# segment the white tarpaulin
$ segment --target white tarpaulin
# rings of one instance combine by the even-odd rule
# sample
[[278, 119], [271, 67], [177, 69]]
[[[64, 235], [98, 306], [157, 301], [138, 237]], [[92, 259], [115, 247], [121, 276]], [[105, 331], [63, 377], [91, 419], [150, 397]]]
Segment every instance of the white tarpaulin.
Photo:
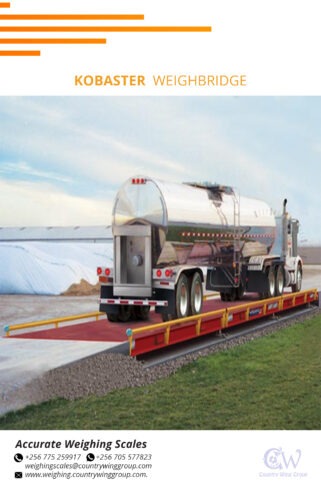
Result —
[[102, 265], [110, 266], [112, 262], [112, 244], [101, 243], [93, 244], [56, 243], [40, 242], [28, 243], [18, 242], [0, 243], [0, 294], [36, 294], [43, 295], [47, 294], [56, 295], [63, 293], [74, 283], [78, 283], [83, 279], [94, 285], [98, 280], [96, 272], [97, 266]]

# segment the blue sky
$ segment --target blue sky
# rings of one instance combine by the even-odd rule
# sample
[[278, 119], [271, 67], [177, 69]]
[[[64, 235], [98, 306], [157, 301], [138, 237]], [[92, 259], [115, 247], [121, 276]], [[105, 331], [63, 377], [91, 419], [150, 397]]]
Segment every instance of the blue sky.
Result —
[[321, 244], [320, 196], [321, 174], [321, 98], [317, 97], [250, 97], [5, 97], [0, 97], [0, 226], [37, 226], [94, 225], [109, 224], [112, 202], [119, 185], [131, 175], [143, 174], [173, 181], [211, 181], [235, 186], [242, 195], [264, 199], [279, 213], [284, 196], [288, 198], [288, 207], [293, 216], [299, 218], [301, 223], [300, 240], [312, 244]]

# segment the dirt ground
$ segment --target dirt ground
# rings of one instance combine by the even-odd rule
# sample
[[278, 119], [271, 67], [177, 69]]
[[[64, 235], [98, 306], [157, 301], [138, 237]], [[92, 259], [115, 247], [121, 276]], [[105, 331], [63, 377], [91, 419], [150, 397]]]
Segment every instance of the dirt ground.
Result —
[[76, 315], [98, 311], [99, 308], [98, 295], [80, 296], [51, 296], [29, 295], [0, 295], [0, 329], [6, 325], [43, 320], [71, 315]]

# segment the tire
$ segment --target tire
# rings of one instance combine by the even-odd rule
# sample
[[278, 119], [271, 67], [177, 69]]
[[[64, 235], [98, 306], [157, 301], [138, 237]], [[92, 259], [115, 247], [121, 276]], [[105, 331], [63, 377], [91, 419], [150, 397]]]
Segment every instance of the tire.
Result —
[[285, 281], [284, 276], [284, 269], [282, 265], [280, 265], [276, 268], [275, 277], [275, 296], [280, 296], [283, 294]]
[[236, 301], [234, 300], [238, 299], [238, 288], [231, 288], [229, 292], [222, 292], [220, 293], [221, 299], [222, 301], [227, 302]]
[[191, 315], [196, 315], [201, 313], [202, 312], [203, 302], [203, 288], [201, 276], [197, 271], [192, 278], [190, 293], [190, 309]]
[[268, 298], [269, 296], [267, 292], [259, 292], [259, 297], [261, 300], [264, 299]]
[[120, 305], [119, 308], [118, 320], [121, 322], [125, 322], [129, 321], [132, 315], [132, 307], [128, 305]]
[[274, 297], [275, 295], [275, 286], [276, 284], [275, 279], [275, 275], [274, 270], [272, 267], [268, 267], [266, 273], [267, 278], [268, 282], [268, 286], [267, 297]]
[[107, 317], [108, 321], [113, 323], [118, 322], [118, 314], [111, 313], [107, 313]]
[[139, 320], [148, 320], [149, 316], [150, 306], [134, 306], [134, 314], [138, 321]]
[[291, 286], [292, 290], [292, 292], [298, 292], [301, 290], [302, 284], [302, 267], [300, 263], [297, 268], [297, 279], [296, 283]]
[[167, 313], [163, 313], [161, 314], [162, 320], [163, 322], [167, 322], [173, 320], [177, 319], [176, 318], [175, 315]]
[[236, 288], [231, 288], [230, 292], [226, 294], [226, 301], [233, 302], [237, 299], [237, 292]]
[[176, 312], [177, 318], [183, 318], [189, 316], [190, 304], [190, 293], [188, 279], [185, 274], [181, 274], [177, 283], [176, 290]]
[[241, 300], [243, 298], [244, 292], [244, 287], [242, 283], [240, 283], [240, 284], [236, 289], [235, 287], [236, 293], [236, 298], [237, 300]]
[[225, 301], [223, 302], [227, 301], [227, 293], [224, 292], [220, 292], [221, 301]]

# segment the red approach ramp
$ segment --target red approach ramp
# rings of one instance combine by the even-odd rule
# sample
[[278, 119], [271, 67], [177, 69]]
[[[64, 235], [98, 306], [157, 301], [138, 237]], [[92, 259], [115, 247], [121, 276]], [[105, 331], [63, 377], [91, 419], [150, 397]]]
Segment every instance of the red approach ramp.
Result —
[[10, 338], [46, 340], [65, 340], [84, 341], [107, 342], [124, 342], [128, 340], [126, 333], [129, 324], [133, 328], [139, 328], [148, 324], [161, 322], [159, 316], [153, 312], [150, 315], [149, 320], [145, 322], [139, 321], [133, 321], [126, 323], [112, 323], [108, 321], [106, 317], [97, 321], [88, 321], [80, 323], [74, 323], [71, 325], [60, 326], [59, 328], [54, 328], [40, 329], [18, 334], [14, 333], [10, 334]]

